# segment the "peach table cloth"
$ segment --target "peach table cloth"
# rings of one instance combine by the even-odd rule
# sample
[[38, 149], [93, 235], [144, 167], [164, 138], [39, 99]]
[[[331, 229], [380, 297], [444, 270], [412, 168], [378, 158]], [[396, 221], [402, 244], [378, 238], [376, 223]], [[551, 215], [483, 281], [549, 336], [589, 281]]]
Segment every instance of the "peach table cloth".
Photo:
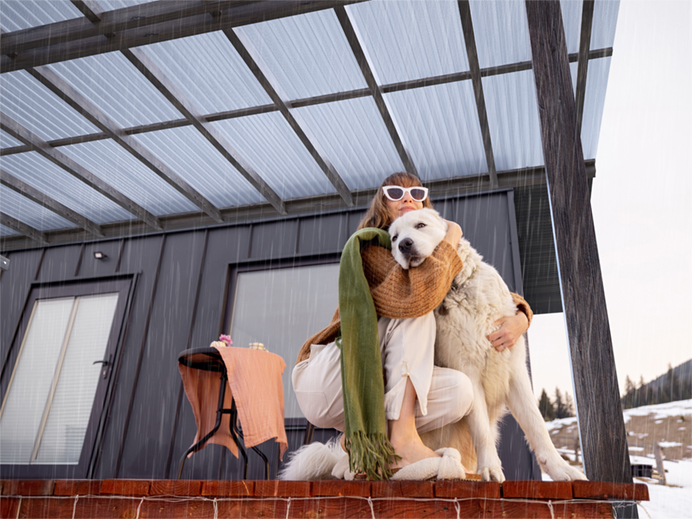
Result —
[[[280, 446], [280, 459], [288, 447], [284, 423], [284, 401], [282, 377], [286, 364], [280, 356], [266, 351], [232, 347], [217, 347], [225, 363], [229, 380], [225, 391], [224, 408], [230, 408], [231, 398], [235, 398], [235, 402], [244, 437], [244, 445], [248, 449], [273, 438]], [[191, 368], [178, 363], [185, 391], [194, 413], [197, 427], [197, 432], [193, 444], [213, 429], [215, 423], [220, 381], [220, 373]], [[220, 428], [205, 444], [213, 443], [225, 446], [238, 458], [238, 449], [230, 433], [230, 414], [223, 414]]]

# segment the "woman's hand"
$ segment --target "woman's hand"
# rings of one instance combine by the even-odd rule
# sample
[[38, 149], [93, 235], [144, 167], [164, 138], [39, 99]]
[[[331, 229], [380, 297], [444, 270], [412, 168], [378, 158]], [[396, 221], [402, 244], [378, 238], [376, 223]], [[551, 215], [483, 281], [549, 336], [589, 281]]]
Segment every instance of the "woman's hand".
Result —
[[494, 325], [501, 328], [487, 336], [493, 346], [498, 352], [502, 352], [507, 348], [512, 348], [520, 337], [527, 331], [529, 325], [527, 316], [522, 312], [517, 312], [517, 315], [505, 317], [495, 321]]
[[462, 236], [462, 231], [460, 226], [455, 222], [447, 220], [444, 220], [448, 227], [448, 229], [444, 239], [446, 241], [456, 250], [459, 244], [459, 242]]

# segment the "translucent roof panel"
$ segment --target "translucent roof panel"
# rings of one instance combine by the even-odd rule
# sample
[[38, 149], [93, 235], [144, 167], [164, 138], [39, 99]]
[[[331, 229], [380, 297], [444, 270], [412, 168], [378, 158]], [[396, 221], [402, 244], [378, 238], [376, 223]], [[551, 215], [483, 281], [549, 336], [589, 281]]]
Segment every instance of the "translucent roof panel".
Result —
[[374, 74], [379, 84], [387, 84], [466, 71], [469, 67], [457, 2], [446, 0], [432, 0], [426, 1], [412, 0], [397, 2], [374, 0], [373, 1], [350, 5], [346, 7], [369, 61]]
[[190, 201], [124, 149], [111, 140], [98, 141], [61, 147], [61, 151], [138, 204], [153, 214], [159, 216], [169, 214], [197, 211], [198, 207]]
[[619, 0], [595, 0], [594, 4], [594, 8], [592, 32], [590, 44], [591, 49], [609, 48], [613, 46], [614, 42], [617, 19], [619, 8]]
[[70, 137], [101, 131], [27, 72], [22, 70], [1, 74], [0, 104], [3, 113], [9, 116], [44, 140], [50, 140]]
[[245, 64], [223, 32], [214, 32], [150, 45], [141, 48], [159, 67], [198, 110], [205, 114], [220, 112], [272, 103], [271, 99]]
[[241, 174], [194, 128], [189, 126], [140, 134], [134, 137], [150, 150], [164, 163], [218, 208], [222, 208], [262, 202], [263, 198]]
[[473, 24], [480, 67], [484, 68], [532, 60], [525, 6], [524, 1], [508, 0], [487, 1], [481, 0], [470, 0], [470, 7]]
[[487, 166], [473, 88], [470, 80], [397, 92], [384, 95], [406, 148], [407, 147], [422, 180], [429, 180], [487, 173]]
[[14, 191], [4, 186], [0, 185], [0, 200], [2, 203], [2, 212], [40, 231], [46, 231], [67, 228], [75, 228], [74, 224], [51, 211]]
[[517, 72], [482, 78], [492, 145], [496, 168], [499, 171], [543, 165], [543, 157], [533, 70]]
[[182, 116], [148, 80], [118, 51], [47, 65], [52, 69], [120, 126], [125, 128], [182, 118]]
[[579, 50], [579, 46], [581, 27], [581, 20], [583, 0], [560, 0], [561, 11], [568, 53], [577, 53]]
[[318, 165], [281, 114], [274, 112], [220, 121], [212, 124], [226, 136], [230, 143], [253, 168], [282, 199], [301, 197], [336, 192], [334, 188]]
[[0, 148], [9, 148], [23, 145], [23, 143], [9, 134], [2, 130], [0, 130]]
[[305, 107], [296, 110], [297, 114], [324, 151], [327, 157], [341, 175], [350, 190], [360, 190], [377, 186], [386, 175], [404, 168], [380, 114], [372, 97], [361, 98]]
[[282, 98], [292, 100], [363, 88], [367, 86], [334, 11], [330, 9], [253, 24], [234, 29], [239, 37]]
[[150, 3], [155, 0], [95, 0], [95, 1], [103, 11], [107, 11], [130, 7], [147, 3]]
[[586, 86], [586, 94], [584, 104], [584, 109], [581, 134], [584, 157], [586, 159], [592, 159], [596, 157], [602, 117], [605, 101], [606, 90], [611, 60], [609, 57], [589, 61]]
[[0, 3], [0, 27], [3, 32], [10, 32], [39, 26], [56, 22], [78, 18], [82, 18], [83, 14], [68, 0], [54, 0], [48, 1], [32, 2], [24, 0], [2, 0]]
[[0, 224], [0, 236], [11, 236], [18, 235], [19, 233], [10, 228]]
[[134, 216], [118, 205], [89, 187], [75, 177], [35, 152], [30, 152], [6, 156], [2, 158], [3, 169], [14, 176], [96, 223], [100, 224], [124, 220], [132, 220]]

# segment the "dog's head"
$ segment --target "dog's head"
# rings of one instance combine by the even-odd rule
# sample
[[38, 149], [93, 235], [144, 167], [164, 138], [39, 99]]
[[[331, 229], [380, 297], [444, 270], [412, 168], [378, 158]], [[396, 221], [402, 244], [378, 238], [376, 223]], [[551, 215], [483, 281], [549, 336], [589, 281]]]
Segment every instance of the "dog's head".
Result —
[[428, 257], [445, 237], [447, 230], [447, 224], [434, 209], [421, 209], [419, 210], [411, 211], [396, 219], [389, 228], [392, 244], [392, 253], [396, 261], [405, 269], [418, 266]]

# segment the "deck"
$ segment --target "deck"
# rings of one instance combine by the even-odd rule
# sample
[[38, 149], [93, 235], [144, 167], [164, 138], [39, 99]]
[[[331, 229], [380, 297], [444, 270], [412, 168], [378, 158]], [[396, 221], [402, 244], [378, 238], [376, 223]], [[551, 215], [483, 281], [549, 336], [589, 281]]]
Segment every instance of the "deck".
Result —
[[580, 518], [613, 517], [613, 507], [648, 500], [648, 487], [643, 484], [619, 484], [599, 482], [560, 482], [508, 481], [502, 484], [466, 481], [404, 482], [331, 481], [299, 482], [272, 481], [126, 480], [1, 480], [0, 517], [5, 518], [181, 518], [185, 517], [204, 518], [265, 518], [269, 517], [302, 518], [340, 517], [347, 518], [455, 518], [459, 517], [546, 518]]

